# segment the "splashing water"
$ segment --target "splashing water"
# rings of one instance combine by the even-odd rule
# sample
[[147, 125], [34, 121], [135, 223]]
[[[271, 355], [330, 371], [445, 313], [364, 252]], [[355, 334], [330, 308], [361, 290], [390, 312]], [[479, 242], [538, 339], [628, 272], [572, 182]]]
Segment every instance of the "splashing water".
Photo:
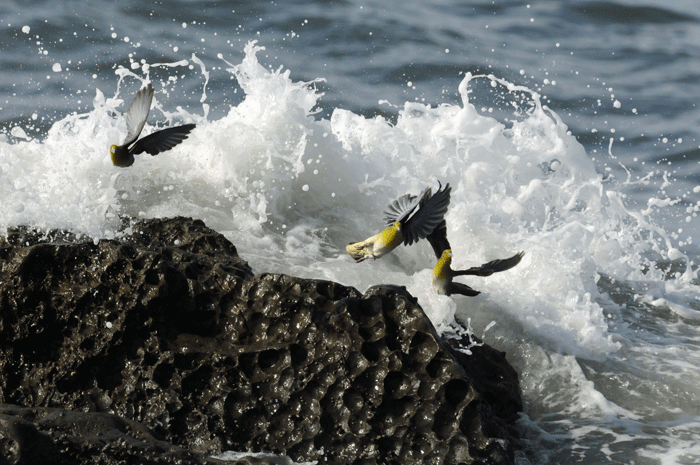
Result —
[[[155, 105], [143, 134], [174, 124], [194, 122], [198, 126], [184, 143], [158, 156], [141, 155], [128, 170], [112, 166], [108, 153], [111, 143], [121, 143], [127, 130], [122, 115], [134, 94], [120, 96], [122, 87], [137, 88], [147, 81], [154, 66], [171, 70], [190, 65], [188, 60], [141, 66], [143, 76], [121, 68], [113, 98], [96, 89], [92, 111], [67, 116], [53, 125], [43, 140], [24, 138], [20, 127], [0, 141], [0, 227], [66, 228], [95, 239], [129, 233], [128, 219], [181, 215], [197, 217], [227, 236], [256, 270], [333, 280], [362, 289], [384, 282], [408, 287], [440, 331], [453, 331], [457, 321], [503, 351], [519, 372], [526, 405], [519, 463], [615, 460], [685, 460], [700, 456], [700, 388], [698, 338], [700, 311], [696, 272], [669, 234], [650, 219], [652, 208], [671, 208], [674, 204], [653, 198], [645, 210], [635, 211], [626, 204], [625, 189], [634, 183], [607, 184], [559, 116], [541, 103], [538, 93], [491, 75], [465, 74], [458, 88], [462, 105], [405, 103], [394, 125], [382, 117], [366, 118], [336, 107], [329, 120], [317, 117], [318, 81], [293, 82], [290, 70], [264, 68], [256, 56], [263, 48], [251, 41], [240, 64], [225, 63], [246, 97], [220, 120], [210, 120], [206, 89], [209, 77], [205, 62], [192, 55], [204, 78], [201, 115], [167, 105], [167, 81], [156, 83]], [[429, 282], [435, 259], [427, 243], [400, 248], [377, 262], [354, 264], [343, 247], [381, 231], [383, 209], [394, 198], [408, 192], [415, 194], [439, 181], [454, 186], [446, 221], [456, 270], [525, 251], [526, 255], [516, 268], [487, 278], [461, 278], [483, 294], [473, 298], [437, 296]], [[476, 85], [483, 82], [510, 99], [511, 116], [505, 123], [479, 112], [469, 101]]]

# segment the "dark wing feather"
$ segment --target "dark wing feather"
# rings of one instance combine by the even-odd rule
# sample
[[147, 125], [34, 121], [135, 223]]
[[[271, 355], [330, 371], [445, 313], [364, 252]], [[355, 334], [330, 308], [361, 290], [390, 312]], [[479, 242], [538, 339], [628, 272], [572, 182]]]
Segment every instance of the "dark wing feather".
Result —
[[390, 204], [388, 206], [384, 213], [385, 215], [384, 221], [389, 225], [401, 220], [399, 218], [409, 214], [417, 207], [419, 203], [416, 196], [409, 194], [404, 194], [395, 200]]
[[506, 259], [499, 259], [491, 261], [478, 267], [474, 267], [464, 270], [457, 270], [453, 271], [453, 276], [464, 275], [489, 276], [495, 272], [501, 272], [512, 268], [520, 262], [525, 252], [520, 252], [515, 255]]
[[427, 237], [440, 223], [443, 220], [450, 202], [450, 198], [451, 188], [448, 182], [443, 189], [441, 185], [437, 192], [431, 196], [429, 192], [421, 197], [419, 208], [414, 213], [404, 224], [403, 232], [404, 240], [404, 245], [410, 245], [420, 239]]
[[427, 238], [433, 249], [437, 259], [440, 259], [444, 250], [451, 249], [451, 247], [447, 238], [446, 225], [446, 220], [443, 219], [433, 231], [433, 232], [428, 235]]
[[453, 282], [448, 285], [447, 294], [445, 295], [458, 294], [469, 296], [475, 296], [481, 293], [477, 291], [465, 284]]
[[196, 124], [187, 124], [185, 125], [169, 128], [155, 132], [137, 141], [130, 151], [133, 154], [138, 154], [145, 152], [151, 155], [156, 155], [161, 152], [169, 150], [179, 144], [188, 137], [189, 132], [195, 128]]

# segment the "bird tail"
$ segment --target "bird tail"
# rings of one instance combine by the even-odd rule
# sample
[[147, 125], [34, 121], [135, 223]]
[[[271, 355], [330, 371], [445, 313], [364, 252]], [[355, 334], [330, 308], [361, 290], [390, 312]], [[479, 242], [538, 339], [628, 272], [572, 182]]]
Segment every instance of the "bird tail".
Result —
[[454, 276], [463, 275], [490, 276], [492, 273], [505, 271], [514, 267], [520, 262], [525, 252], [522, 251], [509, 258], [505, 259], [497, 259], [489, 262], [478, 267], [474, 267], [464, 270], [456, 270], [453, 274]]
[[438, 261], [442, 255], [443, 251], [447, 249], [451, 249], [450, 243], [447, 238], [446, 224], [446, 220], [444, 218], [426, 238], [431, 245]]
[[459, 294], [467, 296], [475, 296], [480, 294], [480, 291], [475, 290], [468, 285], [456, 282], [452, 282], [449, 286], [449, 294]]

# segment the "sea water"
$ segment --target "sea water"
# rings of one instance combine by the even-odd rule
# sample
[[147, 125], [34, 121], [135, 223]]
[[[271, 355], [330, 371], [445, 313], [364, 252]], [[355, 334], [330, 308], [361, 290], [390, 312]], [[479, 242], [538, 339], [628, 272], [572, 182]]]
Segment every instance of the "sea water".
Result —
[[[362, 2], [281, 4], [176, 2], [175, 6], [90, 7], [53, 16], [11, 2], [2, 18], [0, 59], [8, 71], [0, 80], [3, 129], [0, 139], [0, 227], [67, 228], [93, 241], [130, 233], [129, 219], [182, 215], [198, 218], [230, 239], [254, 270], [336, 281], [363, 291], [376, 284], [405, 285], [442, 333], [464, 327], [503, 352], [519, 374], [525, 409], [518, 423], [517, 461], [521, 464], [694, 463], [700, 461], [700, 313], [696, 242], [700, 193], [696, 110], [690, 77], [700, 69], [700, 57], [691, 40], [700, 32], [695, 4], [554, 2], [462, 5], [438, 1], [421, 4]], [[427, 242], [400, 248], [379, 260], [357, 264], [344, 252], [345, 245], [380, 232], [386, 204], [403, 193], [416, 194], [439, 183], [453, 186], [446, 227], [457, 270], [526, 251], [516, 268], [487, 278], [457, 278], [482, 292], [478, 297], [437, 296], [430, 283], [435, 257]], [[108, 146], [122, 142], [127, 130], [123, 116], [137, 89], [150, 80], [157, 91], [145, 134], [173, 124], [196, 123], [197, 127], [181, 145], [156, 157], [140, 155], [128, 170], [112, 166]]]

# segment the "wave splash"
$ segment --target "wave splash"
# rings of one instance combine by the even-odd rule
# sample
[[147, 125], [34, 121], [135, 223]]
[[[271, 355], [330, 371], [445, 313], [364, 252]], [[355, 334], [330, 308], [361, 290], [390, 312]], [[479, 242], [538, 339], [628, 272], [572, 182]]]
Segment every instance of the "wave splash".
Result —
[[[650, 218], [652, 208], [636, 211], [625, 203], [627, 183], [615, 184], [605, 181], [557, 113], [541, 103], [538, 93], [491, 75], [465, 74], [458, 88], [462, 105], [404, 103], [394, 124], [382, 117], [367, 118], [337, 107], [328, 120], [318, 117], [316, 82], [294, 82], [290, 70], [265, 68], [257, 59], [262, 47], [250, 41], [241, 64], [225, 63], [246, 97], [220, 120], [210, 120], [206, 90], [210, 72], [197, 56], [174, 63], [142, 65], [143, 76], [120, 68], [116, 94], [108, 98], [98, 89], [90, 112], [70, 115], [55, 123], [42, 140], [31, 140], [15, 129], [0, 142], [0, 227], [64, 228], [97, 239], [128, 233], [131, 219], [184, 215], [203, 219], [209, 226], [226, 234], [255, 269], [333, 280], [362, 289], [381, 282], [408, 286], [440, 331], [454, 330], [455, 319], [508, 352], [520, 373], [531, 420], [549, 432], [575, 431], [600, 450], [600, 442], [590, 430], [590, 417], [602, 418], [593, 429], [607, 432], [619, 426], [610, 417], [638, 423], [665, 415], [665, 406], [640, 413], [648, 398], [623, 395], [618, 388], [590, 384], [613, 365], [622, 382], [672, 390], [670, 405], [684, 405], [695, 395], [675, 373], [697, 356], [694, 344], [685, 338], [696, 333], [700, 316], [697, 271], [670, 234]], [[470, 300], [435, 295], [430, 286], [430, 272], [435, 260], [427, 243], [403, 248], [378, 261], [356, 265], [344, 252], [345, 244], [371, 236], [382, 228], [381, 213], [390, 200], [406, 192], [416, 193], [439, 181], [453, 185], [451, 206], [446, 217], [456, 268], [468, 267], [525, 250], [523, 262], [511, 271], [467, 282], [483, 294]], [[204, 79], [201, 115], [167, 105], [167, 80], [156, 84], [155, 104], [144, 134], [171, 124], [195, 122], [197, 127], [183, 144], [155, 158], [142, 154], [128, 170], [111, 165], [108, 145], [123, 140], [126, 130], [122, 115], [132, 96], [120, 96], [122, 85], [147, 82], [152, 66], [167, 67], [198, 66]], [[470, 95], [485, 84], [486, 94], [507, 103], [504, 123], [470, 103]], [[658, 344], [653, 335], [674, 330], [682, 335], [663, 348], [663, 359], [647, 356]], [[549, 412], [570, 415], [572, 424], [565, 427], [547, 420]], [[632, 433], [613, 440], [638, 446]], [[580, 410], [563, 405], [564, 399], [579, 399]], [[673, 208], [673, 202], [654, 201], [654, 209]], [[671, 374], [654, 373], [660, 366], [673, 369]]]

